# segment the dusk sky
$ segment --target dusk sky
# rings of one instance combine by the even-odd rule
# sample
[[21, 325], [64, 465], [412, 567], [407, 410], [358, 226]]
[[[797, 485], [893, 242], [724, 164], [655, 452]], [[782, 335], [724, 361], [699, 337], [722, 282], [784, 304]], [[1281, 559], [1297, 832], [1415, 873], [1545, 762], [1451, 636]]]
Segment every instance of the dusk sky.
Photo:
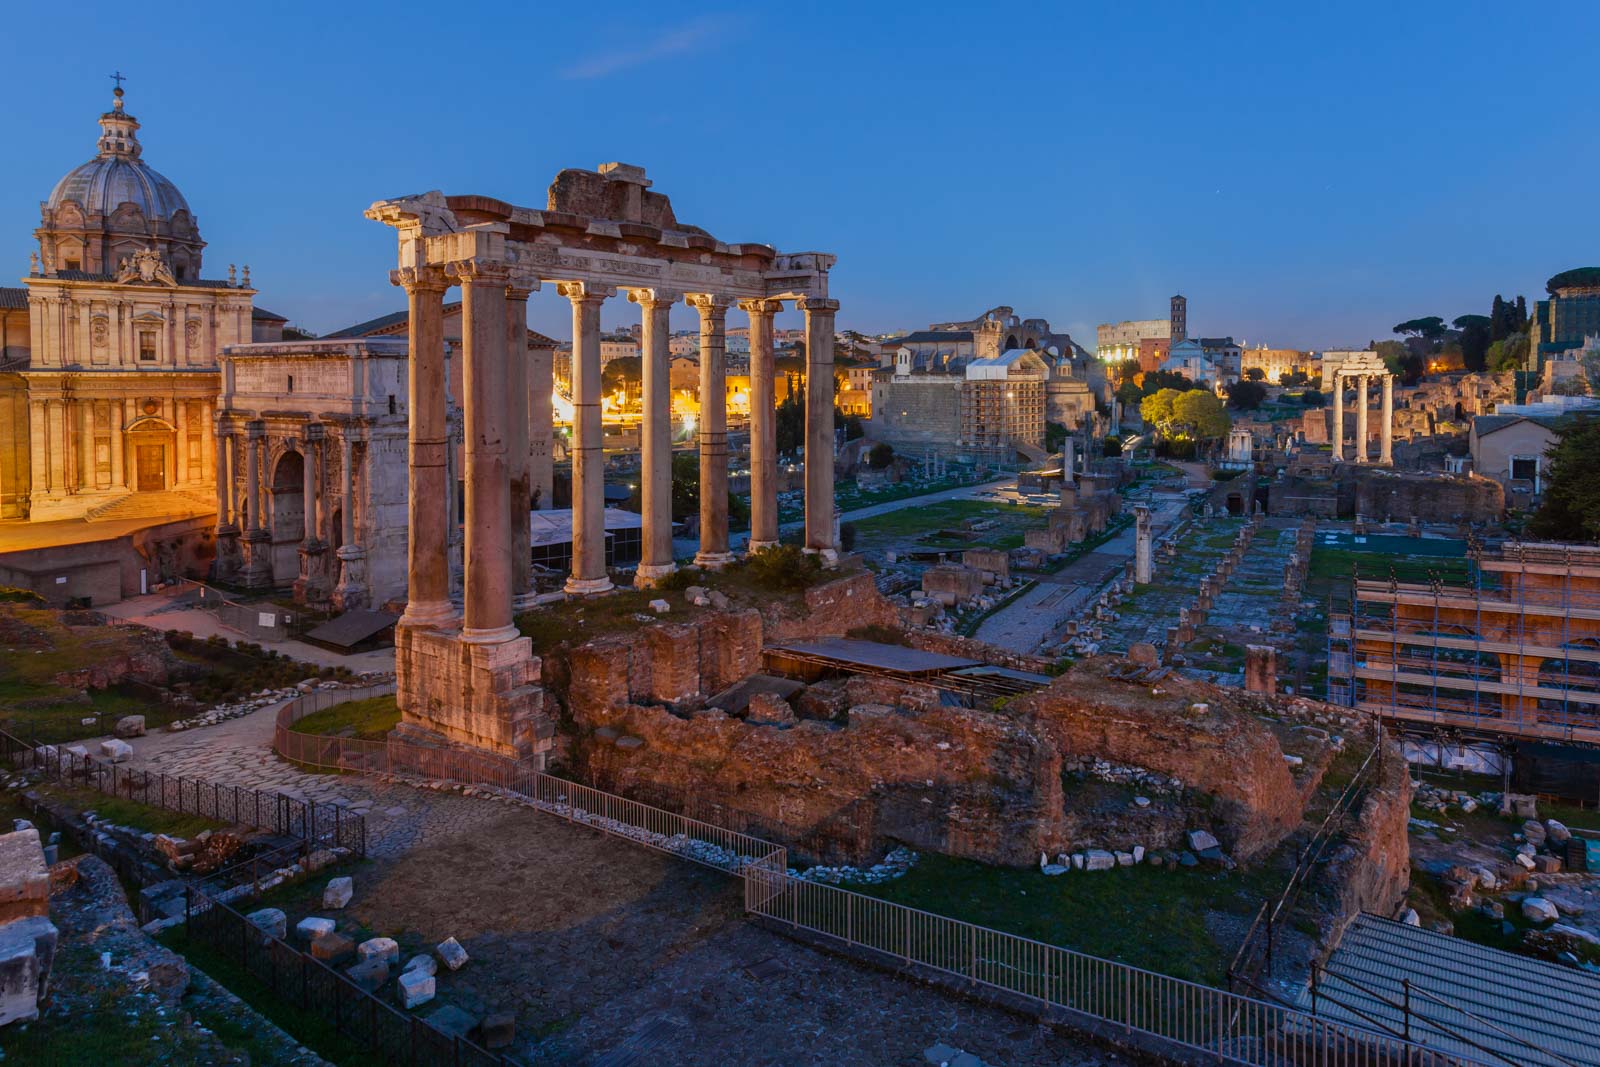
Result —
[[[6, 165], [0, 169], [0, 241], [12, 279], [25, 275], [40, 203], [64, 172], [90, 158], [118, 69], [150, 163], [178, 185], [201, 221], [208, 277], [248, 262], [261, 304], [318, 333], [404, 307], [403, 293], [388, 284], [394, 234], [361, 214], [374, 199], [438, 188], [541, 207], [556, 171], [618, 160], [643, 166], [682, 219], [725, 239], [838, 254], [832, 282], [841, 327], [875, 332], [973, 316], [998, 303], [1047, 319], [1092, 350], [1096, 322], [1163, 316], [1171, 293], [1188, 296], [1191, 332], [1307, 349], [1360, 346], [1414, 315], [1487, 313], [1494, 292], [1540, 297], [1549, 274], [1600, 261], [1600, 149], [1593, 114], [1600, 7], [1449, 3], [1301, 5], [864, 3], [681, 8], [662, 4], [291, 4], [149, 5], [9, 5], [0, 62], [8, 107]], [[548, 287], [531, 301], [533, 326], [564, 340], [571, 329], [566, 304]], [[633, 321], [638, 309], [619, 298], [607, 306], [607, 327]]]

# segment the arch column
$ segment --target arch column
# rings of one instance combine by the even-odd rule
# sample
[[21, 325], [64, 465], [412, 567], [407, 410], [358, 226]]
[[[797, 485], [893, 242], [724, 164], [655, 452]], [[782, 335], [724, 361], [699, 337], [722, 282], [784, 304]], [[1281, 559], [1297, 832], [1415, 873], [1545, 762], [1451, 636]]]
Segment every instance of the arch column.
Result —
[[300, 443], [303, 469], [303, 531], [300, 552], [301, 566], [294, 592], [296, 600], [303, 603], [319, 603], [327, 598], [327, 544], [321, 539], [319, 518], [321, 477], [318, 459], [325, 428], [319, 423], [307, 423]]
[[610, 591], [614, 587], [607, 573], [604, 552], [604, 463], [601, 409], [600, 312], [604, 300], [615, 294], [615, 289], [586, 281], [561, 282], [557, 290], [571, 301], [573, 313], [572, 374], [574, 429], [572, 453], [572, 564], [565, 590], [570, 595], [592, 595]]
[[821, 555], [827, 565], [836, 564], [838, 555], [835, 539], [834, 503], [833, 410], [833, 355], [834, 323], [839, 301], [827, 298], [806, 297], [799, 301], [800, 310], [804, 311], [807, 353], [805, 475], [805, 551]]
[[127, 481], [124, 456], [124, 433], [125, 411], [122, 399], [114, 398], [108, 403], [108, 417], [110, 425], [111, 483], [112, 488], [118, 490], [125, 489]]
[[1370, 376], [1365, 374], [1355, 376], [1358, 383], [1358, 393], [1356, 415], [1357, 426], [1356, 428], [1357, 444], [1355, 459], [1356, 464], [1365, 464], [1369, 463], [1368, 440], [1369, 426], [1368, 413]]
[[[213, 576], [219, 580], [231, 580], [237, 573], [240, 565], [239, 526], [236, 521], [238, 516], [236, 479], [233, 474], [233, 462], [237, 449], [232, 443], [236, 440], [221, 420], [215, 420], [216, 491], [218, 503], [217, 549], [213, 567]], [[113, 403], [113, 417], [116, 424], [113, 429], [114, 441], [122, 434], [120, 404]], [[116, 448], [116, 452], [120, 457], [121, 450]]]
[[1380, 431], [1380, 463], [1389, 466], [1393, 464], [1392, 450], [1393, 438], [1393, 387], [1394, 375], [1385, 373], [1382, 377], [1382, 401]]
[[247, 511], [245, 518], [246, 529], [243, 535], [245, 551], [245, 565], [241, 576], [242, 582], [247, 588], [258, 588], [270, 585], [273, 577], [271, 558], [271, 535], [262, 522], [262, 474], [265, 446], [265, 425], [258, 419], [246, 424], [246, 477]]
[[507, 451], [508, 433], [506, 290], [510, 275], [508, 265], [484, 257], [453, 262], [450, 268], [462, 288], [463, 326], [463, 368], [466, 495], [465, 504], [465, 599], [461, 637], [469, 643], [496, 644], [513, 640], [519, 636], [512, 617], [512, 586], [510, 488]]
[[779, 300], [751, 300], [739, 305], [749, 316], [751, 399], [751, 528], [747, 551], [754, 552], [778, 545], [778, 525], [775, 423], [774, 315], [783, 307]]
[[350, 435], [352, 427], [346, 425], [340, 435], [342, 471], [341, 517], [341, 545], [336, 554], [340, 564], [340, 576], [338, 585], [334, 591], [334, 601], [341, 610], [366, 607], [366, 593], [364, 573], [365, 550], [356, 542], [353, 440]]
[[642, 307], [642, 377], [643, 407], [641, 451], [642, 557], [635, 574], [635, 586], [642, 588], [653, 586], [676, 569], [673, 557], [671, 504], [672, 430], [670, 374], [670, 309], [682, 294], [658, 289], [636, 289], [629, 292], [629, 300]]
[[530, 513], [532, 495], [529, 414], [529, 354], [526, 317], [529, 294], [540, 286], [536, 278], [512, 275], [505, 290], [507, 366], [507, 445], [508, 457], [512, 609], [514, 613], [533, 607]]
[[406, 289], [409, 317], [408, 340], [408, 475], [407, 604], [400, 624], [411, 626], [449, 626], [458, 618], [449, 597], [449, 517], [454, 488], [448, 477], [449, 440], [442, 302], [449, 282], [441, 270], [423, 266], [392, 271], [390, 281]]
[[728, 462], [725, 370], [726, 312], [731, 302], [729, 298], [712, 294], [692, 294], [685, 300], [700, 313], [699, 517], [700, 521], [700, 547], [695, 557], [696, 566], [715, 569], [728, 565], [734, 558], [728, 547]]
[[1333, 462], [1336, 464], [1344, 462], [1344, 427], [1343, 386], [1344, 376], [1336, 369], [1333, 376], [1334, 408], [1333, 412], [1332, 449]]

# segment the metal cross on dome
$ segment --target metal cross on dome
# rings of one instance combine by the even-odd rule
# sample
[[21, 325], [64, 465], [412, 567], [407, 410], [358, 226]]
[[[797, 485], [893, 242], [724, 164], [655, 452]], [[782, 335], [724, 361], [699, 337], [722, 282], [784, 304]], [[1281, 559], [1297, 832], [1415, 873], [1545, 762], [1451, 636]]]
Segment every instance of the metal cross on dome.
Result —
[[116, 83], [116, 87], [120, 90], [122, 82], [127, 78], [118, 71], [108, 77]]

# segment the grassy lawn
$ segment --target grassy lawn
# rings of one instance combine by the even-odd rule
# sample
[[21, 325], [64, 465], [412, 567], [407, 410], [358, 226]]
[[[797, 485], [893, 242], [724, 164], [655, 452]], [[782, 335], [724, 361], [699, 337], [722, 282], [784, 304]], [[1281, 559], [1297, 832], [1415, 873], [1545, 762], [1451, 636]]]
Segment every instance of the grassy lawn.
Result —
[[[1044, 877], [1036, 870], [1003, 868], [926, 853], [912, 870], [896, 882], [864, 887], [860, 891], [916, 908], [1201, 983], [1220, 984], [1249, 922], [1265, 897], [1279, 892], [1284, 876], [1267, 863], [1231, 872], [1202, 867], [1168, 870], [1147, 866]], [[1214, 931], [1207, 914], [1225, 918]]]
[[[1040, 507], [976, 500], [948, 500], [917, 507], [910, 507], [867, 518], [851, 521], [856, 528], [858, 546], [868, 539], [895, 542], [944, 529], [959, 529], [964, 521], [971, 519], [988, 519], [997, 521], [997, 527], [979, 532], [973, 540], [952, 539], [952, 545], [963, 547], [1020, 547], [1024, 529], [1036, 526], [1045, 519], [1045, 509]], [[1001, 545], [1000, 540], [1015, 540], [1015, 544]]]
[[338, 704], [307, 716], [297, 721], [293, 728], [297, 732], [324, 735], [334, 735], [371, 740], [381, 740], [400, 723], [400, 716], [395, 695], [391, 694]]
[[99, 818], [147, 832], [179, 837], [191, 837], [207, 829], [216, 830], [224, 828], [227, 824], [198, 816], [172, 812], [162, 808], [121, 797], [114, 797], [86, 787], [53, 783], [38, 787], [39, 794], [52, 800], [80, 811], [94, 811]]

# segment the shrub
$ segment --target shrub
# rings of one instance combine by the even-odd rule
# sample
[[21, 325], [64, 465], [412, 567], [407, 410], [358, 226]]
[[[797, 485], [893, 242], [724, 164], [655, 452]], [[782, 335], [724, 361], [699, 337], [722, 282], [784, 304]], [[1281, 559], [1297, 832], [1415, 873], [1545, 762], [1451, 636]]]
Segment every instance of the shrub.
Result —
[[0, 602], [18, 603], [36, 607], [44, 606], [46, 602], [44, 598], [33, 591], [14, 587], [0, 587]]
[[758, 586], [773, 591], [799, 591], [813, 584], [821, 573], [821, 560], [817, 555], [805, 553], [798, 545], [783, 544], [760, 550], [750, 555], [747, 566], [749, 575]]

